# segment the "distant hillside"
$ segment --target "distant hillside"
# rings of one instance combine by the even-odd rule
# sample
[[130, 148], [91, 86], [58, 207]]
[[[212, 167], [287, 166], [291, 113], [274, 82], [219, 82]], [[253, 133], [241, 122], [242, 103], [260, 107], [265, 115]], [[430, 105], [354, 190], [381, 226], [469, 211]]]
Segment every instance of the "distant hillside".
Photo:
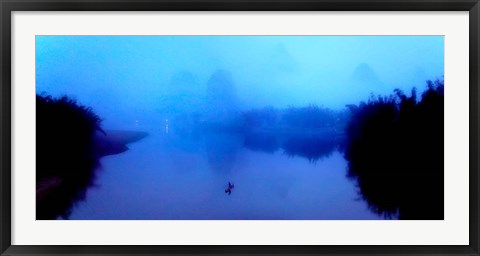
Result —
[[373, 88], [376, 86], [382, 86], [383, 84], [378, 77], [376, 73], [371, 67], [371, 66], [366, 63], [360, 63], [354, 70], [350, 78], [350, 83], [354, 83], [352, 84], [363, 86], [361, 85], [369, 86]]
[[205, 103], [207, 111], [207, 114], [209, 121], [213, 121], [228, 120], [238, 109], [238, 101], [237, 97], [236, 86], [233, 80], [232, 75], [229, 71], [223, 70], [218, 70], [214, 73], [213, 73], [207, 83], [207, 89]]

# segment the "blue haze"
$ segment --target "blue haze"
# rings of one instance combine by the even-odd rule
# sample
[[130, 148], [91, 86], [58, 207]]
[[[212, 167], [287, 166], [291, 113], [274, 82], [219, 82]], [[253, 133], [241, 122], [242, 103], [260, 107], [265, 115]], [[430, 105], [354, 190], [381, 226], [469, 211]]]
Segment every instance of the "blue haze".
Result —
[[[220, 143], [202, 136], [187, 141], [181, 136], [165, 132], [167, 119], [171, 119], [175, 113], [209, 112], [206, 102], [209, 81], [217, 71], [225, 72], [233, 88], [231, 93], [238, 111], [271, 106], [281, 109], [290, 106], [302, 107], [311, 104], [342, 111], [346, 104], [356, 104], [373, 94], [390, 95], [396, 87], [408, 93], [414, 86], [422, 92], [426, 80], [442, 78], [444, 74], [444, 36], [36, 36], [36, 92], [56, 96], [69, 95], [85, 106], [89, 106], [103, 119], [103, 128], [148, 131], [150, 136], [130, 146], [130, 150], [122, 154], [104, 157], [96, 182], [99, 186], [89, 189], [86, 201], [78, 204], [71, 217], [81, 219], [378, 219], [356, 195], [355, 182], [346, 178], [346, 163], [340, 152], [336, 151], [314, 163], [297, 156], [286, 156], [280, 149], [271, 154], [249, 150], [234, 138], [223, 139]], [[231, 180], [237, 184], [230, 198], [223, 193], [223, 185]]]
[[[440, 36], [274, 36], [266, 37], [254, 36], [36, 36], [37, 92], [46, 92], [55, 96], [63, 94], [73, 95], [82, 103], [90, 106], [104, 118], [105, 125], [118, 125], [138, 119], [140, 114], [147, 119], [146, 114], [162, 108], [159, 98], [163, 95], [175, 96], [181, 94], [174, 83], [175, 78], [184, 74], [192, 80], [193, 93], [205, 93], [207, 81], [216, 70], [223, 69], [231, 72], [239, 98], [244, 107], [261, 107], [268, 105], [281, 108], [291, 105], [301, 106], [313, 103], [335, 109], [343, 108], [345, 104], [357, 103], [372, 94], [390, 94], [396, 87], [409, 92], [414, 85], [421, 90], [427, 79], [434, 79], [443, 76], [444, 65], [443, 60], [444, 38]], [[368, 78], [364, 81], [355, 79], [355, 70], [365, 62], [374, 72], [380, 83], [369, 84]]]

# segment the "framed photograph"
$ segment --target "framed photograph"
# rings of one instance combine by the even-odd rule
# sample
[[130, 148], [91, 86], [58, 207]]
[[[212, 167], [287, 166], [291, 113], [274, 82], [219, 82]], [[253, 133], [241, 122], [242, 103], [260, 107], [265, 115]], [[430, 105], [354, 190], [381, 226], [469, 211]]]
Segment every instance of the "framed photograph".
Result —
[[103, 1], [7, 1], [1, 1], [1, 159], [1, 255], [52, 254], [72, 255], [203, 254], [321, 254], [330, 255], [385, 254], [478, 255], [478, 121], [479, 77], [479, 1], [300, 1]]

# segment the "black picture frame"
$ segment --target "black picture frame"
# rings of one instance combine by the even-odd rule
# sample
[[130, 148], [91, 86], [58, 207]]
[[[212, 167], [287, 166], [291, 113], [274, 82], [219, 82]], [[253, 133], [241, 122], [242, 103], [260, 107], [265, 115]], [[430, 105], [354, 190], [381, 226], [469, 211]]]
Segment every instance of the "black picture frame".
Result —
[[[479, 130], [479, 89], [479, 20], [480, 5], [479, 0], [361, 0], [357, 1], [349, 0], [223, 0], [85, 0], [0, 0], [1, 26], [0, 36], [1, 58], [0, 68], [1, 88], [0, 118], [1, 122], [0, 135], [1, 190], [0, 205], [0, 255], [167, 255], [171, 254], [194, 255], [226, 254], [247, 255], [270, 255], [274, 254], [291, 255], [305, 254], [318, 255], [426, 255], [479, 255], [479, 174], [478, 162]], [[11, 79], [12, 66], [11, 39], [12, 12], [16, 11], [469, 11], [469, 97], [470, 102], [469, 113], [469, 186], [469, 245], [463, 246], [438, 245], [434, 246], [405, 245], [401, 246], [377, 246], [373, 245], [363, 246], [217, 246], [213, 245], [203, 246], [90, 246], [86, 245], [76, 246], [27, 246], [11, 244], [11, 176], [12, 118], [11, 113], [12, 107], [11, 94], [12, 90]]]

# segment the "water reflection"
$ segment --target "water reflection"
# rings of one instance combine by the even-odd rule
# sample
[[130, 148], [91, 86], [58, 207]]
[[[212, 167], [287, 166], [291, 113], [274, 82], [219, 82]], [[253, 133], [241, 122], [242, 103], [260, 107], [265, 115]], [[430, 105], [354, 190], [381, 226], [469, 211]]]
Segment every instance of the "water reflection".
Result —
[[348, 161], [348, 175], [358, 183], [359, 193], [368, 204], [370, 209], [376, 213], [387, 218], [397, 216], [401, 219], [444, 219], [444, 136], [443, 129], [444, 120], [443, 81], [429, 82], [428, 90], [423, 93], [421, 100], [417, 100], [415, 90], [409, 98], [398, 90], [395, 96], [388, 98], [373, 99], [352, 109], [353, 117], [347, 130], [348, 138], [348, 145], [345, 152], [345, 156]]
[[94, 145], [92, 139], [95, 133], [99, 128], [100, 118], [93, 113], [89, 108], [79, 105], [73, 100], [67, 97], [63, 97], [56, 99], [49, 96], [37, 95], [36, 100], [36, 140], [36, 219], [54, 219], [58, 217], [67, 218], [75, 201], [84, 200], [86, 188], [92, 185], [92, 181], [95, 175], [95, 170], [98, 166], [98, 157], [93, 154]]
[[[92, 182], [95, 178], [95, 172], [98, 168], [99, 165], [97, 159], [89, 159], [91, 160], [70, 158], [54, 164], [49, 164], [49, 168], [60, 169], [67, 169], [72, 173], [70, 174], [40, 178], [37, 182], [36, 195], [36, 220], [42, 220], [55, 219], [60, 218], [67, 219], [71, 213], [72, 208], [76, 202], [85, 200], [86, 190], [94, 184]], [[72, 166], [70, 161], [76, 161], [76, 164]]]
[[[282, 149], [267, 154], [244, 147], [245, 138], [242, 134], [224, 133], [202, 134], [200, 152], [185, 151], [188, 139], [169, 133], [168, 135], [157, 133], [137, 144], [135, 149], [101, 162], [106, 168], [99, 181], [101, 188], [92, 190], [92, 197], [74, 213], [73, 219], [181, 219], [188, 220], [211, 219], [215, 220], [280, 219], [379, 219], [367, 209], [365, 202], [355, 201], [356, 197], [354, 183], [345, 178], [346, 163], [341, 154], [336, 151], [314, 164], [304, 157], [290, 157], [284, 153]], [[131, 172], [133, 166], [138, 166], [139, 171]], [[101, 206], [102, 212], [94, 211]], [[141, 156], [142, 161], [135, 162]], [[137, 191], [132, 194], [127, 191]]]
[[90, 108], [80, 105], [74, 100], [67, 97], [55, 98], [49, 96], [37, 95], [36, 100], [36, 154], [36, 219], [40, 220], [61, 218], [66, 219], [70, 216], [73, 207], [77, 202], [85, 200], [87, 189], [93, 186], [98, 171], [100, 167], [99, 160], [103, 156], [121, 153], [129, 149], [126, 144], [142, 139], [148, 134], [140, 132], [114, 131], [105, 131], [100, 128], [100, 118], [93, 113]]
[[273, 153], [277, 151], [280, 147], [280, 143], [276, 135], [265, 133], [250, 133], [245, 136], [245, 137], [243, 145], [247, 148], [251, 150], [256, 151], [268, 153]]
[[341, 144], [343, 143], [341, 136], [334, 133], [327, 135], [318, 136], [298, 134], [292, 134], [254, 133], [249, 133], [245, 136], [243, 145], [250, 150], [274, 154], [277, 150], [282, 149], [285, 154], [291, 157], [299, 156], [306, 159], [310, 162], [315, 162], [322, 159], [330, 157], [333, 152], [342, 148]]
[[209, 132], [204, 136], [205, 142], [206, 152], [209, 165], [211, 169], [217, 172], [222, 172], [227, 173], [231, 172], [235, 165], [237, 160], [237, 156], [241, 148], [241, 144], [242, 140], [238, 135], [226, 132], [219, 132], [215, 134], [213, 132]]
[[[204, 191], [207, 183], [216, 187], [214, 194], [229, 195], [231, 200], [246, 200], [247, 204], [244, 215], [222, 215], [221, 219], [250, 218], [251, 211], [262, 204], [250, 206], [250, 202], [277, 200], [277, 207], [282, 200], [295, 203], [323, 203], [317, 208], [307, 208], [292, 215], [293, 219], [320, 216], [325, 209], [334, 206], [341, 186], [350, 187], [357, 184], [362, 203], [366, 203], [371, 211], [382, 218], [419, 219], [443, 219], [443, 162], [438, 160], [443, 158], [443, 130], [439, 124], [443, 123], [443, 99], [428, 96], [429, 103], [420, 104], [418, 108], [419, 114], [411, 114], [414, 103], [405, 101], [402, 107], [406, 112], [397, 117], [395, 103], [381, 104], [371, 108], [364, 106], [353, 117], [345, 135], [330, 129], [302, 132], [298, 130], [265, 132], [245, 131], [223, 127], [202, 126], [199, 115], [177, 116], [164, 122], [166, 127], [154, 128], [163, 135], [150, 139], [157, 142], [125, 164], [130, 165], [139, 159], [152, 154], [158, 156], [172, 158], [167, 162], [150, 162], [159, 180], [168, 179], [182, 187], [181, 177], [188, 174], [179, 172], [179, 166], [194, 159], [199, 162], [188, 165], [191, 170], [198, 168], [199, 172], [188, 172], [194, 183], [204, 184], [199, 193], [180, 191], [172, 192], [172, 186], [155, 186], [155, 189], [165, 189], [164, 193], [177, 195], [168, 199], [163, 198], [161, 202], [166, 205], [175, 198], [186, 200], [186, 196], [203, 200], [210, 194]], [[56, 156], [62, 155], [62, 161], [57, 161], [48, 156], [48, 151], [39, 151], [40, 165], [40, 170], [48, 170], [46, 163], [59, 173], [49, 176], [36, 176], [46, 178], [37, 181], [37, 219], [69, 218], [73, 204], [84, 199], [86, 189], [93, 184], [98, 163], [98, 158], [104, 155], [120, 153], [128, 149], [125, 144], [144, 137], [138, 134], [97, 131], [94, 150], [85, 152], [55, 151]], [[294, 180], [304, 174], [312, 182], [310, 190], [299, 188], [306, 185], [305, 181], [294, 190]], [[337, 205], [338, 215], [328, 215], [330, 219], [346, 218], [344, 214], [352, 209], [343, 209]], [[248, 166], [242, 156], [246, 151], [253, 152], [249, 157], [256, 160]], [[349, 168], [339, 165], [331, 168], [332, 160], [344, 163], [346, 159]], [[245, 190], [260, 191], [261, 195], [246, 195]], [[331, 174], [341, 174], [344, 179], [334, 181]], [[67, 166], [73, 171], [60, 175], [60, 170]], [[208, 204], [213, 207], [219, 199], [214, 196]], [[242, 186], [237, 190], [232, 180], [241, 182]], [[38, 145], [44, 148], [50, 141], [40, 141]], [[372, 217], [354, 214], [351, 219]], [[207, 169], [202, 169], [201, 158], [206, 160]], [[144, 174], [132, 173], [130, 169], [127, 177]], [[352, 203], [355, 197], [351, 196], [350, 201], [343, 199], [344, 203]], [[262, 184], [256, 184], [251, 179], [263, 180]], [[316, 167], [319, 161], [324, 164], [321, 169]], [[214, 218], [211, 212], [203, 218]], [[294, 167], [300, 159], [305, 163]], [[105, 140], [100, 139], [106, 136], [115, 137]], [[338, 152], [342, 152], [345, 158], [340, 158]], [[189, 182], [190, 187], [199, 186]], [[143, 173], [151, 167], [141, 169]], [[83, 158], [87, 155], [95, 158]], [[187, 215], [188, 219], [196, 215]], [[156, 193], [149, 190], [147, 194]], [[43, 139], [50, 137], [44, 134]], [[212, 178], [207, 175], [218, 175]], [[323, 175], [320, 180], [317, 175]], [[307, 174], [307, 170], [314, 171]]]
[[[140, 140], [148, 135], [144, 132], [122, 131], [107, 130], [106, 132], [97, 132], [93, 137], [91, 147], [80, 150], [74, 147], [75, 143], [70, 136], [63, 138], [68, 142], [73, 143], [59, 148], [50, 148], [45, 144], [41, 143], [37, 144], [37, 153], [40, 159], [37, 162], [36, 207], [36, 219], [41, 220], [62, 218], [60, 219], [68, 219], [74, 206], [79, 202], [85, 200], [87, 190], [95, 185], [97, 173], [103, 169], [99, 162], [101, 158], [108, 155], [114, 155], [122, 153], [128, 150], [127, 144]], [[43, 134], [44, 138], [52, 138]]]
[[307, 159], [311, 162], [315, 162], [321, 159], [330, 157], [333, 152], [337, 149], [337, 142], [334, 138], [330, 137], [288, 137], [282, 145], [285, 153], [290, 156], [299, 156], [303, 157]]

